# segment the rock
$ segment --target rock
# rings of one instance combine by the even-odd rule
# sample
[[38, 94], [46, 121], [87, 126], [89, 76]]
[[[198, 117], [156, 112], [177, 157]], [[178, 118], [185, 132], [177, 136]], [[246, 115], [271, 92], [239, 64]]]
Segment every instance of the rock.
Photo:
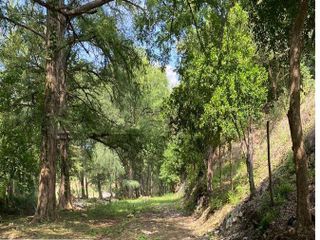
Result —
[[243, 237], [242, 240], [248, 240], [248, 237]]

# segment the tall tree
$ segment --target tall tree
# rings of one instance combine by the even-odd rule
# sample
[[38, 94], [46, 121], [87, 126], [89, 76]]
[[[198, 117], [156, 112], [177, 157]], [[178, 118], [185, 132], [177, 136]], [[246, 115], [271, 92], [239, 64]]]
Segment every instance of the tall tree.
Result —
[[308, 0], [301, 0], [299, 3], [298, 9], [292, 25], [290, 41], [290, 51], [289, 55], [290, 63], [290, 102], [288, 114], [292, 143], [293, 157], [295, 163], [296, 169], [297, 202], [297, 218], [298, 222], [297, 229], [299, 233], [306, 234], [310, 233], [311, 222], [311, 218], [309, 210], [308, 181], [308, 163], [306, 153], [304, 147], [304, 143], [300, 109], [301, 99], [300, 101], [301, 83], [300, 61], [303, 44], [304, 25], [308, 10]]
[[[67, 91], [66, 87], [66, 62], [68, 51], [71, 47], [70, 45], [81, 41], [74, 29], [72, 24], [78, 17], [90, 12], [93, 13], [99, 7], [113, 1], [111, 0], [97, 0], [85, 3], [73, 1], [68, 4], [63, 0], [50, 0], [46, 1], [38, 0], [33, 1], [39, 6], [35, 7], [27, 3], [18, 3], [19, 7], [14, 9], [18, 11], [22, 9], [28, 9], [29, 16], [39, 18], [38, 20], [45, 15], [46, 21], [45, 25], [46, 33], [44, 34], [36, 28], [29, 24], [25, 19], [17, 17], [17, 12], [10, 15], [12, 7], [4, 2], [4, 7], [1, 11], [0, 17], [6, 22], [17, 26], [31, 32], [36, 35], [42, 38], [45, 44], [46, 61], [45, 66], [45, 85], [43, 109], [43, 117], [41, 129], [42, 138], [40, 159], [41, 169], [39, 180], [39, 189], [37, 209], [33, 220], [54, 218], [55, 214], [56, 201], [55, 197], [56, 163], [58, 156], [57, 146], [58, 142], [57, 137], [60, 129], [63, 131], [64, 127], [59, 120], [65, 116], [66, 108], [66, 95]], [[137, 6], [133, 3], [127, 1], [127, 4]], [[65, 145], [65, 142], [61, 141], [61, 145]], [[38, 10], [35, 15], [34, 9]]]
[[293, 158], [296, 168], [297, 204], [296, 214], [298, 222], [297, 227], [298, 233], [307, 234], [311, 226], [311, 221], [309, 212], [308, 183], [308, 165], [303, 143], [303, 131], [300, 113], [300, 103], [301, 105], [300, 95], [302, 90], [301, 71], [300, 67], [302, 56], [307, 56], [309, 68], [314, 69], [314, 64], [313, 60], [315, 39], [314, 40], [315, 30], [314, 24], [315, 14], [315, 1], [311, 0], [307, 0], [277, 1], [269, 0], [258, 3], [251, 0], [251, 19], [254, 24], [255, 36], [261, 48], [270, 50], [289, 57], [282, 61], [286, 66], [289, 71], [289, 84], [288, 88], [289, 96], [289, 106], [288, 117], [292, 142]]

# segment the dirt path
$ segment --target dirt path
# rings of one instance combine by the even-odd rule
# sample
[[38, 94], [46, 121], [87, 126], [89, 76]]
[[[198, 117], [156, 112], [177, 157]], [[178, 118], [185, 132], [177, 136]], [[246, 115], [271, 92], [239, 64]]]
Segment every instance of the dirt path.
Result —
[[193, 217], [185, 214], [180, 206], [180, 201], [175, 200], [168, 203], [158, 203], [154, 202], [151, 208], [146, 206], [154, 200], [152, 198], [144, 203], [139, 203], [142, 208], [141, 213], [136, 203], [125, 203], [124, 206], [130, 209], [135, 206], [136, 210], [128, 214], [125, 208], [120, 208], [120, 205], [116, 207], [117, 214], [113, 215], [102, 212], [110, 208], [110, 204], [102, 205], [88, 209], [77, 210], [69, 212], [60, 213], [59, 219], [53, 222], [42, 223], [34, 225], [30, 224], [31, 217], [14, 217], [6, 219], [0, 223], [0, 238], [17, 239], [17, 238], [52, 239], [95, 239], [118, 240], [178, 240], [209, 239], [197, 236], [196, 231], [198, 225]]
[[174, 209], [166, 208], [161, 211], [158, 210], [154, 212], [149, 212], [141, 214], [138, 216], [131, 219], [127, 222], [123, 228], [123, 232], [119, 233], [121, 234], [115, 238], [105, 238], [108, 239], [121, 239], [132, 240], [139, 239], [170, 240], [176, 240], [180, 239], [183, 240], [200, 239], [204, 239], [194, 235], [194, 219], [190, 216], [186, 216], [182, 213]]

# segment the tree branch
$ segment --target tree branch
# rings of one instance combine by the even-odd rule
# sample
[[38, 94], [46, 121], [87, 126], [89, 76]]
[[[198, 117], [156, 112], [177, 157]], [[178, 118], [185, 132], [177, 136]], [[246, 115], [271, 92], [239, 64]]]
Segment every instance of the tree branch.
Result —
[[146, 10], [142, 7], [137, 4], [134, 3], [128, 0], [124, 0], [122, 1], [128, 3], [128, 4], [133, 6], [141, 10], [145, 13]]
[[[70, 17], [75, 17], [83, 14], [86, 13], [90, 12], [90, 11], [99, 7], [103, 5], [111, 2], [115, 0], [96, 0], [94, 1], [93, 1], [75, 8], [70, 10], [65, 10], [64, 13]], [[40, 0], [35, 0], [38, 1]]]
[[41, 6], [42, 6], [52, 11], [57, 11], [63, 14], [64, 14], [62, 10], [60, 9], [62, 8], [57, 8], [47, 3], [42, 1], [43, 0], [34, 0], [32, 1], [40, 5]]
[[15, 20], [5, 16], [1, 14], [0, 15], [0, 19], [6, 20], [6, 21], [10, 22], [15, 25], [30, 31], [43, 39], [45, 39], [45, 35], [42, 35], [44, 34], [38, 32], [30, 27], [31, 26], [28, 26]]

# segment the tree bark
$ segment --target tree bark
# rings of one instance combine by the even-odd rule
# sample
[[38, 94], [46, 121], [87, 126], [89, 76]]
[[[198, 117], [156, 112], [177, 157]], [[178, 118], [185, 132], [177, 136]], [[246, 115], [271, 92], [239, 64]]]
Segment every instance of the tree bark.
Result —
[[269, 121], [267, 121], [267, 147], [268, 163], [269, 180], [269, 188], [270, 196], [271, 206], [275, 205], [274, 204], [273, 194], [272, 177], [271, 165], [270, 148], [270, 144], [269, 127]]
[[[133, 173], [132, 162], [130, 161], [128, 161], [128, 178], [129, 180], [133, 180]], [[132, 187], [130, 185], [128, 188], [128, 196], [129, 198], [133, 198], [134, 196], [133, 197], [133, 192], [134, 192]]]
[[97, 186], [99, 195], [99, 199], [103, 199], [102, 191], [101, 180], [99, 176], [97, 178]]
[[216, 147], [210, 147], [208, 152], [207, 167], [207, 192], [209, 195], [211, 194], [213, 190], [212, 186], [213, 172], [213, 168], [215, 159], [218, 157], [216, 151]]
[[275, 69], [276, 67], [276, 59], [273, 59], [269, 61], [268, 72], [269, 79], [271, 86], [272, 101], [277, 99], [277, 76], [276, 71], [278, 70], [279, 72], [279, 69]]
[[81, 169], [80, 176], [81, 192], [81, 198], [84, 199], [86, 198], [85, 188], [85, 184], [84, 177], [85, 179], [84, 175], [84, 171], [82, 170]]
[[230, 166], [230, 183], [231, 189], [233, 192], [233, 168], [232, 153], [232, 144], [230, 140], [229, 145], [229, 150]]
[[14, 183], [12, 177], [9, 177], [9, 179], [8, 183], [6, 187], [6, 195], [7, 205], [11, 204], [14, 196]]
[[61, 140], [60, 138], [60, 150], [61, 160], [60, 158], [61, 164], [61, 179], [59, 193], [59, 208], [64, 209], [72, 209], [72, 201], [70, 183], [70, 178], [69, 169], [70, 169], [68, 160], [67, 145], [68, 140], [67, 139]]
[[[47, 10], [46, 54], [46, 75], [44, 105], [43, 117], [41, 129], [42, 136], [42, 140], [40, 156], [40, 169], [39, 186], [37, 206], [33, 221], [43, 220], [47, 220], [55, 218], [56, 198], [55, 193], [56, 171], [57, 149], [57, 132], [58, 134], [57, 118], [59, 111], [59, 77], [61, 70], [61, 64], [58, 63], [61, 58], [61, 49], [62, 49], [64, 29], [61, 23], [65, 21], [65, 17], [61, 14], [55, 11]], [[59, 7], [63, 6], [63, 0], [52, 0], [48, 2]]]
[[89, 197], [88, 184], [89, 184], [88, 177], [85, 177], [85, 193], [87, 200]]
[[256, 190], [254, 182], [253, 167], [253, 146], [252, 127], [252, 121], [250, 118], [249, 122], [248, 131], [248, 136], [246, 145], [247, 149], [247, 153], [246, 160], [247, 170], [250, 188], [250, 197], [252, 197], [256, 194]]
[[300, 61], [303, 44], [304, 23], [307, 15], [308, 5], [308, 0], [300, 0], [297, 14], [294, 20], [291, 32], [290, 53], [290, 102], [288, 116], [289, 123], [292, 142], [293, 158], [295, 163], [296, 171], [297, 202], [297, 207], [296, 211], [297, 217], [297, 233], [308, 234], [311, 227], [311, 219], [309, 211], [308, 184], [308, 172], [307, 159], [304, 147], [302, 126], [300, 114], [300, 88], [301, 82]]
[[[59, 139], [59, 144], [61, 167], [61, 182], [59, 192], [59, 208], [66, 209], [72, 209], [71, 189], [70, 184], [70, 172], [70, 163], [68, 157], [69, 134], [63, 122], [59, 120], [59, 129], [58, 133]], [[58, 108], [59, 119], [65, 119], [67, 114], [67, 85], [66, 81], [67, 59], [67, 51], [71, 51], [65, 47], [67, 46], [60, 46], [58, 64], [59, 65], [58, 72], [59, 98], [59, 110]], [[59, 17], [59, 22], [61, 26], [62, 36], [63, 37], [66, 27], [66, 19], [63, 17]], [[64, 39], [61, 39], [60, 45], [64, 45]]]
[[219, 167], [219, 185], [221, 191], [222, 183], [222, 160], [221, 151], [221, 147], [219, 144], [218, 151]]

